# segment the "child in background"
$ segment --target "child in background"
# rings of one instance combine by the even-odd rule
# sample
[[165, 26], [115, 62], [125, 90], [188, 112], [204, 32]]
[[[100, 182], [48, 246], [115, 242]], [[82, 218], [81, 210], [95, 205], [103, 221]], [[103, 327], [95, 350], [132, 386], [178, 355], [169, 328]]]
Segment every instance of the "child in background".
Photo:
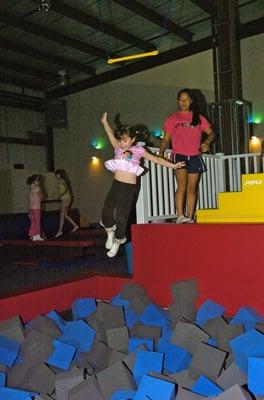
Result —
[[120, 245], [126, 242], [125, 235], [129, 216], [136, 189], [137, 176], [141, 175], [144, 170], [140, 165], [140, 160], [143, 158], [156, 163], [160, 165], [175, 169], [185, 166], [185, 162], [179, 162], [174, 164], [162, 158], [156, 156], [146, 151], [144, 147], [136, 144], [137, 140], [144, 135], [143, 126], [139, 126], [120, 125], [116, 131], [114, 132], [107, 120], [107, 113], [104, 113], [101, 120], [102, 123], [109, 140], [115, 151], [115, 158], [105, 162], [106, 168], [114, 173], [114, 179], [110, 190], [106, 197], [102, 212], [102, 223], [107, 233], [107, 239], [105, 247], [109, 250], [107, 253], [108, 257], [114, 257], [117, 253]]
[[40, 175], [35, 174], [29, 177], [28, 176], [26, 183], [30, 185], [29, 198], [29, 211], [30, 225], [29, 234], [30, 240], [36, 241], [40, 241], [45, 240], [41, 236], [41, 201], [43, 197], [42, 191], [40, 185], [40, 179], [41, 179]]
[[62, 236], [63, 232], [63, 228], [65, 220], [66, 219], [69, 221], [73, 228], [72, 227], [72, 232], [73, 232], [79, 229], [79, 227], [72, 219], [68, 214], [68, 211], [71, 205], [73, 198], [71, 189], [71, 185], [68, 177], [66, 173], [63, 169], [57, 169], [55, 172], [56, 177], [58, 181], [59, 190], [61, 203], [60, 217], [59, 228], [55, 236], [55, 238]]

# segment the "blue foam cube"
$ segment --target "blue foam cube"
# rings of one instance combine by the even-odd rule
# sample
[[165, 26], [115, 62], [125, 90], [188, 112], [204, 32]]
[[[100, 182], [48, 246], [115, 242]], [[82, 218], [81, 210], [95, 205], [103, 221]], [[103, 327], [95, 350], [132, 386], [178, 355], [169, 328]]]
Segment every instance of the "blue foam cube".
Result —
[[119, 390], [112, 394], [111, 400], [133, 400], [136, 393], [136, 391], [126, 390]]
[[92, 345], [96, 334], [95, 330], [82, 320], [78, 320], [80, 321], [67, 322], [63, 334], [59, 339], [59, 340], [67, 343], [72, 345], [77, 349], [77, 353], [89, 351]]
[[73, 319], [74, 321], [86, 318], [87, 317], [91, 314], [96, 311], [97, 304], [96, 303], [96, 299], [94, 298], [80, 298], [75, 300], [72, 304], [72, 313]]
[[171, 382], [147, 375], [144, 375], [138, 387], [134, 400], [141, 400], [145, 399], [158, 400], [175, 400], [175, 384]]
[[252, 391], [254, 395], [259, 396], [264, 396], [264, 357], [260, 358], [261, 357], [249, 357], [248, 366], [248, 388]]
[[0, 387], [0, 400], [31, 400], [32, 398], [35, 394], [34, 392], [30, 392], [22, 390], [14, 389], [12, 388]]
[[245, 333], [231, 340], [230, 344], [235, 361], [237, 366], [248, 375], [248, 362], [250, 357], [264, 357], [264, 335], [256, 330], [250, 330]]
[[124, 307], [124, 314], [126, 325], [129, 329], [139, 321], [139, 315], [131, 308], [130, 303], [128, 300], [124, 299], [119, 295], [117, 295], [111, 300], [111, 304], [115, 306], [120, 306]]
[[222, 316], [225, 310], [226, 309], [222, 306], [208, 299], [201, 305], [197, 313], [196, 318], [196, 322], [200, 327], [204, 325], [208, 320]]
[[16, 341], [10, 339], [4, 336], [0, 336], [0, 363], [10, 367], [13, 365], [17, 357], [20, 350], [20, 344]]
[[146, 374], [151, 371], [153, 371], [161, 373], [163, 368], [163, 363], [164, 355], [161, 353], [139, 350], [136, 355], [133, 371], [133, 374], [137, 376], [142, 376]]
[[2, 372], [0, 372], [0, 387], [2, 387], [6, 386], [6, 373]]
[[124, 308], [128, 307], [130, 303], [129, 302], [128, 300], [124, 299], [120, 296], [120, 294], [119, 294], [115, 296], [114, 296], [110, 302], [110, 304], [114, 305], [115, 306], [123, 306]]
[[206, 397], [212, 396], [216, 396], [223, 392], [223, 390], [217, 385], [208, 379], [206, 376], [202, 375], [199, 378], [192, 387], [191, 391], [192, 390], [195, 393], [202, 395]]
[[129, 353], [133, 352], [139, 347], [144, 344], [146, 345], [147, 349], [149, 349], [149, 351], [153, 351], [154, 349], [154, 339], [152, 338], [136, 337], [132, 337], [129, 339], [129, 343], [128, 347]]
[[256, 311], [252, 308], [248, 307], [241, 307], [235, 315], [230, 322], [230, 324], [237, 324], [241, 325], [243, 324], [246, 331], [255, 328], [256, 323], [264, 321], [264, 318]]
[[66, 322], [63, 318], [57, 311], [53, 310], [46, 315], [46, 316], [54, 321], [59, 329], [63, 332], [66, 326]]
[[69, 369], [74, 356], [76, 351], [75, 347], [67, 343], [65, 343], [59, 340], [54, 339], [53, 342], [54, 348], [55, 348], [53, 352], [47, 361], [48, 364], [62, 369], [64, 370], [68, 370]]
[[158, 342], [158, 346], [157, 350], [164, 353], [164, 370], [170, 373], [175, 373], [189, 368], [192, 358], [190, 353], [185, 349], [169, 342], [169, 341], [164, 338], [160, 338]]
[[167, 316], [163, 309], [160, 307], [154, 304], [149, 304], [144, 310], [140, 317], [140, 321], [144, 324], [146, 325], [157, 326], [163, 326], [165, 320]]

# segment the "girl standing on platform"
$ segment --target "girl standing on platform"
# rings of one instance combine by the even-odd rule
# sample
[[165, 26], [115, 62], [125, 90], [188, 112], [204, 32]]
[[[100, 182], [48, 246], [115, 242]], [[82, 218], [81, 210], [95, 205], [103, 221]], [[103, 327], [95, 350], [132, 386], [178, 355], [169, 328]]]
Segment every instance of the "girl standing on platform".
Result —
[[68, 214], [68, 211], [72, 203], [73, 198], [72, 193], [70, 182], [68, 177], [65, 171], [61, 169], [57, 169], [55, 172], [56, 177], [58, 181], [58, 185], [59, 189], [61, 203], [60, 218], [59, 227], [57, 233], [56, 232], [55, 238], [57, 238], [63, 235], [63, 227], [66, 219], [69, 221], [73, 228], [72, 227], [72, 232], [73, 232], [79, 229], [79, 227]]
[[41, 178], [40, 175], [35, 174], [29, 177], [28, 176], [26, 183], [30, 186], [29, 197], [29, 211], [30, 225], [29, 234], [30, 240], [37, 241], [41, 241], [45, 240], [41, 236], [41, 201], [43, 197], [42, 191], [40, 186], [40, 182]]
[[[196, 206], [198, 187], [201, 174], [206, 171], [204, 163], [201, 156], [201, 152], [208, 152], [214, 139], [214, 135], [212, 127], [205, 117], [200, 114], [192, 93], [191, 89], [183, 89], [178, 94], [178, 102], [179, 110], [166, 118], [164, 125], [164, 136], [160, 145], [159, 156], [164, 157], [164, 151], [172, 141], [172, 161], [176, 163], [183, 160], [186, 164], [185, 167], [175, 172], [177, 184], [177, 189], [175, 194], [175, 198], [177, 218], [176, 224], [189, 223], [194, 223], [194, 215]], [[201, 144], [202, 132], [207, 134], [206, 140]]]
[[162, 158], [153, 155], [146, 151], [144, 147], [136, 144], [138, 138], [148, 131], [141, 126], [120, 125], [116, 131], [113, 131], [107, 119], [107, 113], [104, 113], [101, 119], [103, 126], [111, 144], [115, 151], [115, 158], [105, 162], [106, 168], [114, 173], [114, 180], [105, 200], [102, 212], [102, 223], [107, 233], [106, 247], [109, 251], [107, 253], [108, 257], [114, 257], [117, 253], [120, 245], [126, 242], [125, 232], [127, 228], [127, 224], [136, 188], [137, 176], [141, 175], [144, 170], [140, 165], [140, 160], [143, 158], [156, 163], [160, 165], [175, 169], [183, 167], [186, 163], [180, 162], [174, 164]]

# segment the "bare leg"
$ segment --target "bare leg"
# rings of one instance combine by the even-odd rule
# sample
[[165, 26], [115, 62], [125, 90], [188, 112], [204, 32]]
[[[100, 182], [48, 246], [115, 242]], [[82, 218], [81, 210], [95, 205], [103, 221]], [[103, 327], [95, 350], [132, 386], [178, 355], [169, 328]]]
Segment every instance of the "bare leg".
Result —
[[193, 219], [196, 207], [197, 199], [198, 186], [201, 174], [199, 173], [196, 173], [192, 174], [188, 174], [187, 194], [186, 200], [188, 216], [189, 218]]
[[65, 210], [65, 217], [70, 223], [73, 227], [73, 229], [74, 231], [78, 229], [79, 227], [68, 214], [68, 211], [69, 207], [66, 207]]
[[175, 203], [176, 207], [177, 217], [184, 215], [185, 205], [186, 192], [187, 188], [188, 176], [186, 169], [179, 169], [175, 171], [175, 173], [177, 184], [177, 189], [175, 195]]
[[63, 232], [63, 228], [65, 220], [65, 216], [66, 210], [68, 207], [62, 206], [61, 205], [60, 216], [59, 228], [55, 236], [56, 237], [57, 237], [61, 236]]

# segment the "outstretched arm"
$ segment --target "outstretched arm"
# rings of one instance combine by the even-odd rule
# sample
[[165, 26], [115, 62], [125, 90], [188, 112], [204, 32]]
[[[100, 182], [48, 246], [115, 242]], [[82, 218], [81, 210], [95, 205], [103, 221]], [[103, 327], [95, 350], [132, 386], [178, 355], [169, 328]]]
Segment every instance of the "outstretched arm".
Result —
[[207, 134], [207, 138], [201, 145], [201, 150], [203, 153], [206, 152], [210, 151], [210, 146], [213, 142], [215, 138], [215, 135], [211, 126], [204, 132]]
[[164, 135], [160, 144], [159, 155], [159, 156], [164, 157], [164, 153], [170, 142], [171, 138], [169, 133], [168, 132], [164, 132]]
[[106, 133], [108, 137], [111, 144], [114, 148], [118, 146], [118, 140], [115, 138], [113, 129], [111, 127], [108, 121], [107, 116], [107, 112], [105, 112], [102, 117], [101, 120], [102, 123]]
[[154, 155], [145, 151], [143, 154], [143, 158], [144, 158], [155, 163], [169, 168], [176, 169], [181, 168], [185, 166], [185, 162], [179, 162], [175, 164], [174, 164], [169, 161], [165, 159]]

